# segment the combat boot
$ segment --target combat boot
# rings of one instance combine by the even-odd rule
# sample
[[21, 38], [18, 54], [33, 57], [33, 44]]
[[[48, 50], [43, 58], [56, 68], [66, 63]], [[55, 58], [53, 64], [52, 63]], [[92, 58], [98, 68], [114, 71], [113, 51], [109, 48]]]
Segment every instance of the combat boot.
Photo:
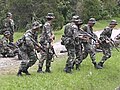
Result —
[[80, 67], [80, 64], [76, 64], [76, 70], [80, 70], [79, 65]]
[[19, 70], [17, 74], [17, 76], [22, 76], [22, 70]]
[[42, 67], [39, 67], [37, 71], [39, 73], [45, 73], [42, 71]]
[[51, 67], [46, 67], [45, 73], [46, 72], [51, 73], [50, 68]]
[[98, 65], [102, 67], [103, 67], [103, 63], [105, 62], [99, 62]]
[[21, 71], [27, 75], [31, 75], [28, 71], [28, 67], [25, 68]]
[[65, 72], [68, 73], [72, 73], [71, 67], [68, 67]]
[[98, 69], [102, 69], [101, 65], [100, 67], [96, 62], [93, 62], [95, 68]]

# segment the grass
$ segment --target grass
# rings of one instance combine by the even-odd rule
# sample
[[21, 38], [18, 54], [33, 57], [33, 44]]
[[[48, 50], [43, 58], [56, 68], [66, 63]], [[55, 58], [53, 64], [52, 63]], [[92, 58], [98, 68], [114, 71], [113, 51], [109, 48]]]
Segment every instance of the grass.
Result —
[[[50, 74], [47, 73], [41, 74], [36, 73], [37, 69], [37, 65], [35, 65], [31, 68], [30, 69], [31, 76], [27, 76], [25, 75], [22, 77], [18, 77], [16, 76], [16, 72], [12, 74], [8, 75], [0, 75], [0, 79], [1, 85], [0, 90], [113, 90], [120, 85], [120, 65], [119, 54], [117, 51], [113, 51], [113, 55], [105, 64], [104, 69], [100, 70], [98, 70], [94, 68], [89, 57], [85, 60], [83, 62], [80, 69], [82, 69], [79, 71], [73, 70], [73, 74], [67, 74], [63, 72], [63, 69], [65, 65], [65, 62], [67, 58], [66, 56], [61, 56], [61, 57], [56, 59], [52, 64], [52, 73]], [[102, 55], [102, 53], [98, 53], [96, 59], [97, 57], [97, 62], [99, 61]]]

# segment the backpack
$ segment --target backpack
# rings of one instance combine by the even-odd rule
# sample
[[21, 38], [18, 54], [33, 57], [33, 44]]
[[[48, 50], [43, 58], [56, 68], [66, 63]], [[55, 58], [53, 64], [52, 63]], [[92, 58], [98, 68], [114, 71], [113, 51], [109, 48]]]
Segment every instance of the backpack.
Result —
[[64, 35], [62, 35], [61, 40], [61, 45], [66, 45], [70, 44], [71, 40], [71, 38], [68, 38], [72, 36], [73, 32], [71, 33], [72, 24], [71, 23], [67, 23], [69, 24], [65, 25], [64, 31]]

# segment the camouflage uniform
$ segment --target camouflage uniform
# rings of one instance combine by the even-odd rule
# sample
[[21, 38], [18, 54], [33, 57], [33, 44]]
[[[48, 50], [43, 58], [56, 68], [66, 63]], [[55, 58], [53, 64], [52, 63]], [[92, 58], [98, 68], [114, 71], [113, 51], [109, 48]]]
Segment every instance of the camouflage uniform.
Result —
[[10, 31], [11, 34], [9, 40], [11, 42], [13, 42], [14, 29], [14, 22], [12, 18], [12, 15], [9, 11], [7, 14], [7, 18], [3, 21], [3, 32], [6, 31]]
[[[22, 43], [21, 50], [23, 54], [23, 59], [22, 57], [23, 61], [21, 63], [19, 70], [17, 74], [19, 76], [23, 75], [22, 74], [22, 72], [26, 74], [26, 75], [30, 75], [28, 71], [28, 68], [35, 64], [35, 63], [37, 60], [37, 56], [35, 50], [34, 50], [36, 47], [33, 41], [34, 40], [35, 42], [35, 38], [34, 33], [38, 31], [39, 29], [39, 23], [37, 22], [33, 22], [32, 29], [27, 31], [26, 32], [23, 37], [24, 37], [24, 42]], [[26, 60], [27, 59], [29, 60]]]
[[[100, 69], [101, 69], [101, 67], [97, 65], [95, 57], [95, 49], [93, 48], [92, 39], [93, 38], [89, 38], [89, 40], [88, 41], [84, 40], [83, 43], [84, 48], [83, 59], [84, 59], [88, 56], [88, 52], [90, 55], [90, 59], [91, 57], [92, 63], [93, 63], [95, 68]], [[93, 33], [93, 28], [92, 28], [95, 23], [96, 22], [94, 18], [90, 18], [87, 25], [85, 25], [82, 29], [93, 37], [97, 40], [97, 36]]]
[[111, 39], [111, 37], [113, 29], [117, 24], [116, 20], [112, 20], [109, 25], [110, 26], [106, 27], [100, 35], [100, 45], [102, 49], [104, 55], [101, 60], [98, 64], [99, 65], [102, 67], [103, 67], [103, 63], [108, 59], [111, 57], [111, 46], [109, 41], [107, 40], [110, 39]]
[[14, 50], [13, 50], [8, 46], [10, 46], [8, 41], [9, 41], [10, 32], [9, 31], [5, 31], [4, 33], [4, 37], [0, 40], [0, 52], [3, 56], [4, 57], [11, 57], [16, 56], [14, 54]]
[[71, 73], [71, 69], [72, 69], [75, 62], [76, 65], [76, 69], [79, 69], [79, 65], [81, 61], [82, 57], [81, 51], [82, 53], [81, 48], [81, 41], [80, 43], [78, 36], [79, 38], [80, 31], [78, 26], [77, 25], [78, 22], [82, 20], [79, 19], [79, 16], [75, 15], [77, 16], [73, 16], [72, 18], [72, 22], [65, 25], [64, 33], [65, 39], [64, 43], [66, 48], [68, 52], [68, 58], [66, 62], [66, 65], [64, 71], [67, 73]]
[[49, 14], [45, 17], [47, 18], [47, 22], [43, 25], [43, 29], [40, 37], [40, 43], [42, 47], [44, 50], [44, 51], [41, 50], [40, 54], [41, 52], [41, 59], [39, 61], [38, 70], [37, 71], [38, 73], [42, 73], [43, 71], [42, 70], [45, 59], [46, 61], [46, 68], [45, 72], [52, 72], [50, 71], [52, 56], [53, 58], [53, 53], [52, 49], [53, 49], [52, 43], [54, 39], [54, 35], [52, 31], [52, 26], [51, 28], [52, 24], [51, 26], [52, 21], [51, 23], [52, 19], [54, 19], [54, 17], [53, 13], [47, 13]]
[[119, 34], [114, 38], [115, 44], [117, 47], [120, 45], [120, 34]]

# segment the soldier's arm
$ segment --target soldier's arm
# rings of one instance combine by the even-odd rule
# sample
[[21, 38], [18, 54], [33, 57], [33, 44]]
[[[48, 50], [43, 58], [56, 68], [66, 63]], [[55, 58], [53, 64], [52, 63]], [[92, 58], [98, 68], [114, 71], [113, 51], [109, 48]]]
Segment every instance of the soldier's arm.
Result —
[[82, 30], [86, 32], [87, 32], [87, 26], [86, 25], [82, 27]]
[[34, 44], [31, 39], [32, 37], [29, 36], [25, 36], [25, 38], [26, 46], [32, 49], [34, 49]]
[[108, 31], [109, 32], [108, 28], [105, 28], [101, 34], [100, 35], [100, 39], [101, 41], [105, 41], [107, 36]]

